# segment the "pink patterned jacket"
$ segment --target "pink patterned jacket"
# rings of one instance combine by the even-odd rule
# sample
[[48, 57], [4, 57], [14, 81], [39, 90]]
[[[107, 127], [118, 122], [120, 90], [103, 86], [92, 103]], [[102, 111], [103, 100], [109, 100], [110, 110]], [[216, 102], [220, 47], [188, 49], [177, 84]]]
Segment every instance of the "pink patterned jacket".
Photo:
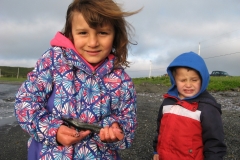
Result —
[[[113, 159], [120, 159], [117, 150], [130, 147], [133, 140], [137, 124], [136, 117], [136, 94], [132, 80], [124, 70], [123, 68], [113, 69], [114, 57], [111, 53], [106, 60], [99, 66], [94, 68], [82, 58], [77, 53], [71, 42], [59, 32], [51, 42], [52, 48], [48, 49], [38, 61], [33, 71], [28, 74], [28, 79], [22, 85], [16, 95], [15, 110], [16, 117], [20, 125], [31, 137], [28, 143], [28, 159], [47, 159], [45, 160], [56, 159], [66, 160], [75, 159], [104, 159], [108, 160]], [[96, 123], [100, 126], [110, 125], [114, 122], [118, 122], [121, 126], [125, 135], [124, 140], [113, 143], [103, 143], [95, 132], [91, 134], [80, 142], [69, 147], [65, 147], [58, 144], [56, 140], [56, 134], [59, 127], [62, 123], [61, 116], [65, 116], [78, 118], [88, 123]]]

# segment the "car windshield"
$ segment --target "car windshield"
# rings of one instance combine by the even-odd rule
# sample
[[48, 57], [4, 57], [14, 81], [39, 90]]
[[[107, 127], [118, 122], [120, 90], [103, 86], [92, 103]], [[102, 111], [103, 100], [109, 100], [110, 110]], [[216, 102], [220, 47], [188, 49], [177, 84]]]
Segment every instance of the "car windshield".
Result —
[[228, 75], [228, 73], [226, 72], [221, 73], [224, 75]]

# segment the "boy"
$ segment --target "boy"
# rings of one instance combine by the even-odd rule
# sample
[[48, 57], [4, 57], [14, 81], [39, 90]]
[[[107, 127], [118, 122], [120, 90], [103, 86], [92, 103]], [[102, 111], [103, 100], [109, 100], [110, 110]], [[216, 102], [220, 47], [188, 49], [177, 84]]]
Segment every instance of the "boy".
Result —
[[186, 160], [190, 159], [199, 160], [221, 160], [226, 153], [226, 146], [224, 142], [224, 135], [221, 117], [221, 105], [217, 103], [215, 99], [206, 91], [209, 81], [209, 73], [204, 61], [200, 56], [193, 52], [187, 52], [189, 53], [184, 53], [175, 58], [172, 63], [168, 66], [167, 71], [171, 81], [172, 86], [164, 96], [164, 100], [160, 108], [157, 120], [157, 132], [158, 134], [153, 142], [153, 147], [155, 153], [153, 159], [155, 160], [159, 159], [164, 160], [180, 160], [178, 159]]

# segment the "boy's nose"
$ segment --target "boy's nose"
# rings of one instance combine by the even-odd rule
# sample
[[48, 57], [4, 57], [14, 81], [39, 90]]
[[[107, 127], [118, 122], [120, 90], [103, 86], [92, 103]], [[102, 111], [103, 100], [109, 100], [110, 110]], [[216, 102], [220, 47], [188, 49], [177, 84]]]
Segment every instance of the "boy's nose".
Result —
[[187, 87], [190, 87], [191, 85], [190, 81], [187, 81], [186, 84]]

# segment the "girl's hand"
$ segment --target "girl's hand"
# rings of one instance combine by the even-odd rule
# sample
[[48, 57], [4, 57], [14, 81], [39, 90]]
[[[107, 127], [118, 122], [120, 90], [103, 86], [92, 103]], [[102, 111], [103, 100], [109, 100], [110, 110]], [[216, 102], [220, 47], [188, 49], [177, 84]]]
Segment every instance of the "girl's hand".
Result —
[[56, 138], [57, 136], [57, 141], [64, 146], [68, 146], [67, 147], [80, 141], [90, 134], [92, 132], [88, 130], [87, 131], [83, 131], [77, 132], [74, 128], [70, 128], [64, 125], [61, 125], [58, 130], [57, 133]]
[[119, 141], [123, 139], [124, 137], [123, 131], [122, 131], [117, 122], [113, 123], [111, 127], [109, 127], [107, 126], [100, 130], [99, 136], [100, 136], [101, 141], [105, 142], [109, 142], [110, 143]]

